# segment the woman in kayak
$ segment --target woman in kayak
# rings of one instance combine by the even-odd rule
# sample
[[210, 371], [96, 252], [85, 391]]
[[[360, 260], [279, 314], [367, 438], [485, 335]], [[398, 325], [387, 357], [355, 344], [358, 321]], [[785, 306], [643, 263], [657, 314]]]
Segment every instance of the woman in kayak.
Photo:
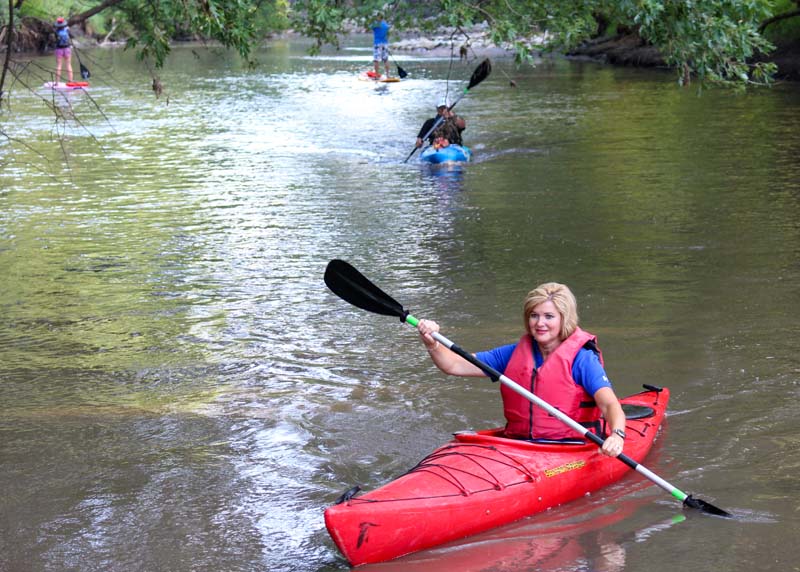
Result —
[[[477, 358], [601, 436], [607, 433], [601, 452], [611, 457], [622, 453], [625, 437], [625, 415], [604, 370], [602, 354], [596, 344], [596, 337], [578, 327], [577, 303], [574, 296], [566, 285], [546, 282], [527, 294], [524, 303], [524, 317], [526, 332], [518, 342], [475, 354]], [[563, 441], [577, 438], [572, 429], [531, 402], [503, 385], [501, 389], [506, 423], [506, 437], [543, 442]], [[477, 377], [486, 375], [482, 370], [441, 345], [431, 334], [440, 330], [438, 324], [430, 320], [419, 320], [418, 331], [435, 365], [446, 374]]]
[[[466, 128], [466, 123], [464, 119], [458, 116], [448, 108], [450, 104], [446, 96], [439, 99], [437, 107], [437, 116], [426, 120], [419, 131], [416, 142], [416, 147], [419, 148], [424, 144], [424, 138], [427, 136], [429, 143], [437, 148], [445, 147], [451, 144], [462, 145], [462, 139], [461, 134]], [[438, 120], [440, 124], [434, 128]]]

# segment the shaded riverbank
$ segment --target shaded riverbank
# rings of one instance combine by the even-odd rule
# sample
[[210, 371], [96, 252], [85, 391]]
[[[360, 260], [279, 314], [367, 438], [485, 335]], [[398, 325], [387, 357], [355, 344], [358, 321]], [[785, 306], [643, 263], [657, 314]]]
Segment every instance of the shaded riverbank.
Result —
[[[645, 67], [669, 67], [658, 49], [644, 41], [637, 34], [623, 34], [614, 36], [591, 39], [566, 53], [567, 57], [579, 59], [586, 59], [620, 66]], [[800, 40], [779, 42], [775, 51], [768, 55], [754, 58], [754, 61], [773, 62], [779, 67], [775, 78], [793, 81], [800, 81]]]
[[[390, 50], [406, 54], [467, 59], [513, 56], [514, 50], [512, 44], [498, 45], [492, 42], [487, 24], [481, 24], [468, 29], [444, 28], [433, 34], [423, 34], [415, 30], [399, 32], [400, 38], [390, 43]], [[570, 59], [589, 60], [618, 66], [637, 67], [669, 67], [658, 49], [644, 41], [637, 34], [625, 33], [612, 36], [593, 38], [562, 54]], [[43, 54], [53, 50], [55, 39], [51, 24], [28, 16], [22, 20], [16, 44], [17, 51]], [[800, 40], [778, 42], [774, 53], [757, 57], [753, 60], [773, 62], [778, 66], [777, 79], [800, 81]], [[108, 37], [102, 38], [88, 34], [74, 26], [71, 31], [78, 47], [125, 45], [119, 41], [109, 42]], [[274, 36], [265, 41], [288, 40], [297, 37], [291, 30]], [[525, 42], [533, 51], [546, 40], [542, 37], [533, 37]], [[364, 33], [354, 28], [349, 33]], [[543, 56], [547, 54], [539, 51], [538, 55]]]

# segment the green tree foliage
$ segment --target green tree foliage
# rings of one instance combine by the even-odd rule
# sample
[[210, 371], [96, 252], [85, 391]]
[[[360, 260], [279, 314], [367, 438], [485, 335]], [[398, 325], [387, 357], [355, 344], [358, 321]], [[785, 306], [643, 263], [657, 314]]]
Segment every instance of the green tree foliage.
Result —
[[[800, 13], [797, 3], [786, 0], [398, 0], [388, 3], [383, 0], [84, 0], [13, 0], [7, 4], [20, 13], [38, 14], [45, 22], [67, 12], [71, 26], [91, 18], [113, 19], [142, 58], [151, 58], [159, 68], [169, 52], [171, 39], [191, 37], [217, 41], [249, 60], [253, 49], [267, 34], [290, 26], [316, 41], [313, 51], [327, 44], [338, 46], [340, 37], [354, 27], [366, 31], [378, 13], [383, 13], [396, 31], [413, 29], [427, 31], [443, 26], [466, 31], [476, 24], [487, 22], [492, 39], [497, 43], [514, 45], [520, 59], [526, 59], [530, 49], [568, 49], [595, 35], [608, 24], [619, 30], [630, 30], [659, 49], [666, 61], [676, 69], [682, 83], [696, 77], [703, 81], [742, 85], [768, 82], [775, 66], [753, 62], [753, 56], [768, 53], [774, 47], [762, 34], [761, 26], [783, 14]], [[543, 42], [533, 46], [530, 38], [545, 38]]]
[[757, 54], [770, 52], [774, 47], [758, 31], [759, 22], [770, 15], [770, 3], [765, 1], [719, 0], [687, 1], [680, 2], [629, 1], [621, 3], [638, 28], [640, 35], [660, 49], [668, 63], [682, 71], [681, 81], [687, 82], [690, 75], [714, 82], [754, 83], [765, 83], [775, 67], [764, 63], [750, 65], [748, 61]]
[[441, 25], [465, 28], [484, 21], [489, 24], [493, 41], [512, 43], [523, 58], [528, 55], [526, 39], [546, 33], [547, 43], [538, 47], [548, 49], [567, 49], [597, 34], [599, 21], [612, 22], [619, 28], [627, 28], [658, 48], [668, 63], [678, 69], [680, 81], [685, 82], [694, 76], [703, 81], [743, 85], [749, 83], [768, 83], [775, 66], [763, 63], [750, 64], [748, 60], [758, 53], [768, 53], [773, 47], [759, 32], [759, 24], [773, 15], [777, 2], [769, 0], [477, 0], [473, 1], [439, 0], [434, 2], [396, 1], [386, 7], [382, 1], [355, 2], [312, 0], [297, 0], [293, 5], [293, 21], [296, 29], [318, 40], [318, 46], [327, 43], [338, 45], [337, 35], [343, 32], [346, 21], [355, 21], [365, 26], [374, 15], [382, 10], [398, 30], [409, 27], [432, 28]]
[[137, 33], [127, 39], [128, 46], [138, 48], [139, 58], [153, 57], [156, 67], [161, 67], [170, 49], [170, 42], [175, 38], [189, 34], [218, 41], [225, 47], [235, 49], [244, 59], [248, 59], [257, 36], [254, 25], [257, 8], [255, 3], [244, 0], [203, 0], [194, 2], [186, 1], [162, 1], [142, 2], [138, 0], [127, 0], [115, 8], [126, 16], [127, 21]]
[[244, 59], [249, 60], [253, 49], [268, 33], [286, 28], [289, 24], [290, 0], [95, 0], [78, 2], [71, 0], [15, 0], [0, 9], [0, 26], [8, 20], [8, 10], [12, 9], [19, 17], [26, 16], [42, 21], [48, 29], [57, 16], [65, 16], [71, 26], [83, 25], [91, 19], [94, 29], [110, 30], [115, 28], [126, 40], [129, 47], [135, 48], [140, 59], [152, 58], [157, 68], [162, 66], [170, 50], [170, 42], [176, 39], [194, 38], [218, 42], [227, 48], [236, 50]]
[[769, 39], [774, 42], [786, 41], [790, 42], [800, 38], [800, 0], [774, 0], [773, 15], [760, 23], [759, 30]]

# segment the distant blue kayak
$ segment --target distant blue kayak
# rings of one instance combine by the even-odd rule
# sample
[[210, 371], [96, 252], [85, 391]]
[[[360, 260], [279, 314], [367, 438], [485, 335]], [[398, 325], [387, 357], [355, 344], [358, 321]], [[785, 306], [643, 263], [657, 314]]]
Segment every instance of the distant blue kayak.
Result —
[[425, 162], [437, 164], [447, 162], [466, 162], [470, 160], [471, 156], [471, 152], [468, 147], [452, 144], [446, 147], [438, 149], [438, 150], [431, 146], [426, 148], [421, 154], [420, 159]]

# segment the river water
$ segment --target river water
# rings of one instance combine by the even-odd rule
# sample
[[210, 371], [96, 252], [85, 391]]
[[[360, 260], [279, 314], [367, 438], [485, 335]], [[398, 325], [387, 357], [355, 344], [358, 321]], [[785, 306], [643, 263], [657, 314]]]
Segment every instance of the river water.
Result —
[[[413, 330], [396, 320], [355, 309], [329, 292], [321, 279], [328, 260], [345, 258], [417, 316], [437, 319], [448, 337], [472, 352], [512, 341], [521, 333], [521, 299], [538, 282], [567, 282], [578, 296], [582, 326], [598, 335], [617, 393], [635, 393], [644, 382], [671, 387], [672, 399], [663, 433], [645, 464], [673, 484], [737, 515], [729, 521], [685, 511], [665, 492], [634, 474], [603, 492], [507, 527], [377, 567], [373, 570], [704, 571], [796, 570], [800, 559], [800, 434], [796, 426], [800, 371], [797, 355], [800, 266], [800, 86], [787, 84], [741, 94], [678, 88], [671, 72], [624, 69], [557, 60], [517, 69], [511, 61], [495, 60], [493, 74], [458, 103], [475, 161], [459, 169], [430, 169], [405, 159], [419, 127], [444, 91], [458, 96], [477, 64], [396, 54], [411, 76], [401, 83], [376, 85], [356, 78], [370, 64], [369, 42], [358, 40], [349, 48], [310, 58], [303, 43], [274, 42], [258, 53], [259, 68], [245, 69], [227, 53], [179, 46], [160, 75], [165, 91], [156, 99], [146, 69], [122, 49], [80, 52], [93, 75], [91, 92], [56, 97], [15, 87], [8, 132], [31, 146], [0, 142], [0, 571], [327, 571], [348, 569], [323, 527], [323, 510], [352, 485], [373, 489], [407, 470], [456, 431], [497, 426], [503, 419], [496, 384], [445, 377], [432, 367]], [[44, 95], [63, 117], [57, 121], [38, 95]]]

